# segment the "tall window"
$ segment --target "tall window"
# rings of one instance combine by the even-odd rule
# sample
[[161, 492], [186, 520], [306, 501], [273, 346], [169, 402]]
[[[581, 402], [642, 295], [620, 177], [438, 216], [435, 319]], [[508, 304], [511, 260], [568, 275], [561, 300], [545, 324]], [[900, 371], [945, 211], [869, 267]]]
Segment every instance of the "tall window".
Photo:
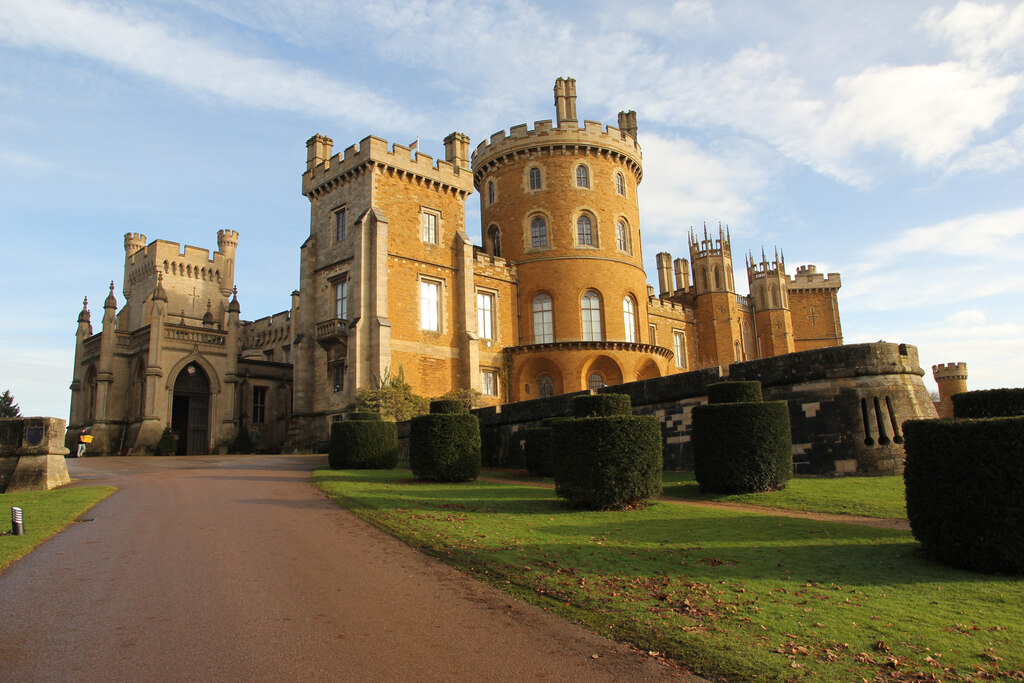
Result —
[[581, 306], [583, 329], [583, 341], [602, 341], [600, 302], [599, 296], [595, 292], [589, 291], [582, 298]]
[[536, 167], [529, 168], [529, 190], [537, 190], [541, 189], [541, 176], [540, 169]]
[[497, 226], [493, 225], [488, 230], [488, 238], [490, 249], [490, 254], [497, 257], [501, 257], [501, 241], [500, 230]]
[[616, 174], [616, 190], [619, 195], [625, 196], [626, 192], [625, 185], [625, 180], [623, 174], [620, 172]]
[[495, 201], [495, 185], [493, 181], [488, 182], [488, 203], [492, 205]]
[[335, 299], [335, 317], [339, 319], [348, 319], [347, 300], [347, 279], [339, 282], [335, 283], [334, 287]]
[[539, 376], [537, 380], [540, 398], [550, 397], [554, 395], [554, 383], [553, 378], [549, 375], [544, 374]]
[[546, 222], [543, 217], [537, 216], [532, 219], [531, 224], [531, 243], [533, 247], [542, 247], [547, 246], [547, 241]]
[[346, 214], [347, 216], [346, 208], [343, 207], [335, 212], [336, 241], [343, 241], [346, 236]]
[[438, 244], [438, 218], [437, 214], [429, 212], [423, 212], [422, 217], [422, 240], [427, 243]]
[[537, 344], [553, 342], [553, 309], [551, 297], [545, 294], [538, 294], [533, 300], [533, 343]]
[[721, 290], [722, 288], [721, 272], [717, 266], [715, 266], [713, 271], [715, 290]]
[[344, 362], [337, 362], [332, 365], [331, 368], [333, 383], [333, 392], [341, 392], [344, 390], [345, 370], [345, 366]]
[[492, 294], [482, 293], [477, 293], [477, 300], [478, 326], [478, 336], [483, 339], [494, 339], [493, 324], [493, 304], [494, 298]]
[[674, 343], [674, 354], [676, 367], [681, 368], [686, 368], [687, 366], [685, 344], [685, 333], [681, 331], [676, 331], [673, 333]]
[[602, 376], [598, 373], [592, 373], [588, 379], [588, 388], [591, 390], [598, 390], [606, 385]]
[[627, 295], [623, 300], [623, 309], [625, 333], [625, 341], [630, 342], [637, 342], [638, 338], [636, 314], [636, 306], [632, 297]]
[[593, 245], [592, 226], [590, 218], [585, 215], [581, 215], [577, 221], [577, 242], [581, 245]]
[[440, 331], [440, 283], [436, 282], [421, 280], [420, 285], [421, 311], [421, 328], [430, 331]]
[[488, 396], [497, 396], [497, 372], [493, 370], [481, 370], [481, 385], [482, 383], [481, 393]]
[[617, 247], [620, 251], [629, 252], [628, 230], [624, 221], [618, 221], [616, 224], [616, 237]]
[[657, 345], [657, 326], [653, 324], [649, 324], [649, 343], [652, 345]]
[[577, 186], [583, 188], [590, 188], [589, 175], [589, 171], [587, 167], [581, 164], [576, 168], [576, 176]]
[[266, 405], [267, 387], [263, 386], [254, 386], [252, 397], [253, 401], [252, 410], [252, 423], [261, 424], [265, 423], [265, 411]]

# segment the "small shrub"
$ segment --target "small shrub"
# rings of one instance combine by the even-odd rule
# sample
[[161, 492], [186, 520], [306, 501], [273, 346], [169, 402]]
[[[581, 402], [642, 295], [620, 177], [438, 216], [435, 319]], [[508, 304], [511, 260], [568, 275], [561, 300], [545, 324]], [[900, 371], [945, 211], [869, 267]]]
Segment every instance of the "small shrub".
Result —
[[468, 409], [462, 401], [458, 399], [439, 399], [430, 401], [429, 410], [430, 414], [464, 414], [468, 413]]
[[655, 416], [614, 415], [563, 421], [552, 424], [552, 446], [557, 454], [554, 466], [556, 493], [572, 507], [595, 510], [624, 508], [660, 495], [662, 488], [662, 440], [660, 424]]
[[448, 400], [457, 400], [461, 402], [468, 411], [481, 406], [482, 393], [476, 389], [468, 388], [457, 388], [452, 390], [437, 398]]
[[170, 426], [166, 426], [162, 433], [160, 438], [157, 443], [155, 449], [158, 455], [176, 454], [178, 443], [178, 435], [172, 430]]
[[589, 417], [597, 417], [617, 415], [631, 415], [631, 404], [629, 396], [625, 394], [609, 393], [593, 394], [574, 397], [572, 403], [573, 415], [580, 418]]
[[715, 383], [708, 386], [708, 400], [710, 404], [735, 403], [762, 403], [762, 389], [760, 381], [731, 381]]
[[352, 413], [348, 420], [335, 422], [331, 425], [331, 437], [328, 453], [329, 466], [334, 469], [393, 469], [398, 463], [397, 425], [393, 422], [382, 420], [380, 414], [366, 413]]
[[481, 464], [481, 440], [479, 423], [475, 415], [463, 412], [459, 414], [449, 413], [433, 413], [412, 418], [410, 422], [410, 448], [409, 457], [410, 469], [417, 478], [430, 481], [458, 482], [475, 480], [479, 475]]
[[237, 432], [230, 449], [230, 452], [234, 454], [248, 454], [252, 452], [253, 448], [251, 439], [248, 430], [243, 427], [240, 427]]
[[692, 440], [694, 452], [694, 473], [703, 492], [730, 494], [777, 490], [785, 487], [792, 474], [792, 440], [789, 421], [788, 406], [783, 402], [762, 403], [727, 403], [696, 406], [693, 410]]
[[912, 420], [904, 423], [906, 457], [904, 475], [908, 516], [913, 534], [928, 556], [946, 565], [976, 571], [1024, 574], [1024, 416], [968, 420]]
[[951, 398], [954, 418], [982, 418], [1024, 416], [1024, 388], [1004, 388], [1002, 389], [978, 390], [954, 394]]

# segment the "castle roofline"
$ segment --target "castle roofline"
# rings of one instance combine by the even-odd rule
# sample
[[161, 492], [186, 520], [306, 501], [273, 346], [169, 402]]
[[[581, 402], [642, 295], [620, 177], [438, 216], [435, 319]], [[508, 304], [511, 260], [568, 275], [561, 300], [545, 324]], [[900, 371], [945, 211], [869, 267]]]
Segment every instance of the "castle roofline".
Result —
[[445, 187], [468, 194], [472, 191], [472, 178], [454, 164], [417, 152], [412, 156], [410, 147], [395, 143], [391, 146], [385, 139], [370, 135], [362, 139], [358, 145], [353, 145], [327, 159], [314, 164], [302, 176], [302, 189], [304, 197], [329, 189], [347, 175], [360, 173], [369, 165], [379, 165], [385, 168], [409, 174], [425, 181], [439, 183]]
[[828, 273], [827, 275], [817, 272], [815, 265], [808, 265], [804, 266], [799, 266], [795, 275], [791, 277], [787, 277], [787, 288], [790, 290], [810, 290], [839, 289], [841, 286], [841, 278], [839, 273]]
[[642, 157], [641, 148], [634, 138], [615, 126], [604, 127], [600, 122], [587, 120], [582, 127], [574, 126], [569, 121], [565, 127], [555, 127], [551, 119], [534, 122], [534, 129], [529, 129], [526, 123], [511, 127], [507, 133], [503, 130], [496, 132], [478, 145], [471, 156], [475, 184], [478, 190], [489, 165], [506, 156], [537, 149], [554, 148], [576, 148], [589, 149], [597, 153], [608, 153], [623, 157], [639, 183], [642, 179]]

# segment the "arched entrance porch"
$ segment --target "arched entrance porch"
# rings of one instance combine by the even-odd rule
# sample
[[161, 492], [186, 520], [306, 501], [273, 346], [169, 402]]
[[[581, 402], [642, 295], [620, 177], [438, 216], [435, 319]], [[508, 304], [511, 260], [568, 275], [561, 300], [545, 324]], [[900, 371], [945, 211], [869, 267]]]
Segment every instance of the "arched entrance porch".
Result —
[[171, 428], [179, 437], [177, 455], [205, 454], [210, 452], [209, 444], [210, 384], [207, 374], [197, 363], [192, 362], [182, 369], [175, 380], [172, 405]]

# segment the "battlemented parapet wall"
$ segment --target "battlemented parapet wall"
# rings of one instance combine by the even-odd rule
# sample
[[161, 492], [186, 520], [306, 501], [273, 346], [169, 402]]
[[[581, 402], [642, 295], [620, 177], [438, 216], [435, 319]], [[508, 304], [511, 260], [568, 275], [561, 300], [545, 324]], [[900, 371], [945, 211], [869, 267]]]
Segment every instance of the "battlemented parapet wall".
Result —
[[0, 418], [0, 493], [35, 490], [48, 490], [71, 482], [64, 457], [70, 452], [63, 446], [65, 435], [65, 423], [63, 419], [48, 417], [21, 417], [17, 418]]
[[[727, 377], [717, 367], [607, 387], [600, 391], [629, 394], [635, 413], [657, 415], [662, 426], [665, 469], [692, 469], [693, 455], [690, 441], [693, 407], [707, 402], [707, 385], [724, 380], [761, 380], [766, 400], [786, 401], [789, 407], [796, 472], [807, 474], [876, 474], [901, 472], [904, 459], [902, 425], [907, 419], [934, 418], [936, 414], [923, 381], [915, 346], [880, 342], [813, 350], [730, 365]], [[476, 410], [484, 439], [484, 458], [496, 466], [523, 467], [523, 430], [547, 417], [570, 415], [572, 394]]]

